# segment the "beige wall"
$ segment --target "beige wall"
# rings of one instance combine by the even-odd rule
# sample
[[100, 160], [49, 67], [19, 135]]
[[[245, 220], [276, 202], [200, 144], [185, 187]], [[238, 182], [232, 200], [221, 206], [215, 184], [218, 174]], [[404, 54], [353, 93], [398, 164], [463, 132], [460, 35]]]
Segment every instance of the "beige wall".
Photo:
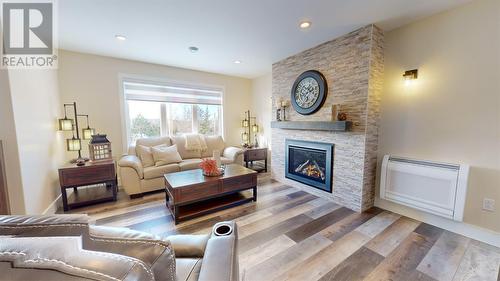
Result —
[[225, 137], [227, 142], [234, 145], [240, 143], [240, 121], [243, 117], [244, 111], [251, 108], [250, 94], [251, 88], [251, 80], [216, 74], [179, 68], [125, 60], [60, 50], [59, 55], [59, 82], [62, 102], [69, 102], [76, 101], [81, 112], [90, 115], [92, 126], [96, 128], [98, 132], [107, 134], [113, 145], [113, 154], [115, 158], [119, 157], [123, 151], [122, 132], [122, 119], [120, 111], [120, 101], [119, 74], [127, 74], [201, 84], [223, 86], [225, 90], [224, 95], [224, 110], [223, 114]]
[[[61, 109], [58, 89], [57, 70], [11, 70], [9, 74], [9, 79], [18, 151], [24, 201], [24, 214], [41, 214], [59, 195], [59, 187], [57, 169], [63, 162], [63, 156], [64, 146], [62, 137], [56, 129], [57, 117], [61, 115]], [[10, 193], [10, 195], [20, 196]]]
[[22, 186], [22, 181], [20, 169], [19, 158], [15, 128], [14, 116], [12, 108], [11, 94], [10, 89], [9, 76], [7, 70], [0, 70], [0, 138], [3, 142], [6, 174], [9, 197], [9, 201], [10, 209], [12, 214], [24, 214], [25, 210], [24, 198]]
[[258, 137], [259, 142], [260, 146], [265, 146], [269, 148], [271, 147], [271, 130], [270, 123], [273, 119], [272, 114], [272, 73], [268, 73], [268, 74], [258, 77], [252, 80], [252, 89], [251, 93], [252, 103], [252, 114], [255, 116], [260, 129]]
[[[471, 166], [464, 221], [476, 225], [500, 232], [500, 20], [500, 0], [479, 0], [453, 10], [427, 18], [423, 20], [386, 33], [386, 66], [382, 104], [382, 118], [379, 136], [379, 162], [384, 154], [388, 154], [455, 163], [467, 163]], [[401, 76], [404, 70], [419, 68], [419, 77], [415, 84], [405, 87]], [[496, 212], [490, 212], [481, 210], [484, 197], [496, 199]]]

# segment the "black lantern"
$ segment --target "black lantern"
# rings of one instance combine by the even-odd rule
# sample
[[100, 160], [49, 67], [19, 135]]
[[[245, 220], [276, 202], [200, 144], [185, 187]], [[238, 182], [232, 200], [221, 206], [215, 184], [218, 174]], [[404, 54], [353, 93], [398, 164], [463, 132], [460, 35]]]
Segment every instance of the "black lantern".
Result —
[[89, 144], [89, 150], [90, 158], [92, 162], [100, 161], [104, 161], [111, 160], [112, 158], [111, 142], [108, 140], [106, 135], [102, 134], [98, 134], [96, 135], [92, 135], [92, 138]]

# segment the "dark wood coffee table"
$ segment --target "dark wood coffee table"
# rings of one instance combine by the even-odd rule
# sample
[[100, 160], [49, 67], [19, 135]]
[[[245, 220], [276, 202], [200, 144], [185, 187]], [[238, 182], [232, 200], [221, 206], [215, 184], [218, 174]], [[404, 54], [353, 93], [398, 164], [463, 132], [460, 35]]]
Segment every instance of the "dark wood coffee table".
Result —
[[[166, 205], [171, 211], [173, 217], [176, 224], [182, 221], [249, 202], [257, 200], [257, 172], [236, 164], [230, 164], [226, 166], [224, 175], [217, 177], [205, 177], [200, 169], [164, 174], [166, 190]], [[251, 196], [241, 192], [252, 188], [253, 191]]]

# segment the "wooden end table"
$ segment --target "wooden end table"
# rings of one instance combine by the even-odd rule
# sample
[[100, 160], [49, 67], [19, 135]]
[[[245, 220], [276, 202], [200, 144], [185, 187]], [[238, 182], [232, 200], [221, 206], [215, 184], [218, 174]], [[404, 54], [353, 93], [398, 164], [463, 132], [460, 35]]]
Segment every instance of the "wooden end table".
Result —
[[[236, 164], [230, 164], [226, 166], [224, 175], [217, 177], [207, 177], [202, 174], [202, 170], [198, 169], [166, 174], [164, 175], [166, 190], [166, 205], [171, 211], [175, 224], [177, 224], [181, 221], [196, 217], [246, 203], [252, 201], [257, 201], [257, 172]], [[249, 189], [253, 190], [252, 197], [240, 192]]]
[[[109, 201], [116, 201], [117, 195], [117, 182], [115, 164], [113, 160], [97, 162], [88, 162], [83, 166], [69, 165], [59, 169], [59, 178], [61, 189], [64, 212], [74, 208]], [[66, 189], [68, 188], [74, 188], [74, 195], [68, 200]], [[99, 184], [104, 184], [107, 186], [102, 186], [88, 187], [83, 190], [78, 190], [78, 187], [93, 185], [97, 185]]]
[[[267, 172], [267, 155], [268, 149], [266, 148], [244, 148], [244, 158], [245, 166], [259, 172], [262, 171]], [[264, 161], [264, 167], [263, 167], [259, 165], [254, 165], [254, 161]]]

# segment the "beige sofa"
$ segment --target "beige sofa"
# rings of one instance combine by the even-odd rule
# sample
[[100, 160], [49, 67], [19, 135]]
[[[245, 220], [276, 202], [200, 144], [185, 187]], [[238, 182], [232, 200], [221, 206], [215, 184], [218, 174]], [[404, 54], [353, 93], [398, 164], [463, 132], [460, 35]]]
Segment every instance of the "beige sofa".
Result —
[[[176, 136], [172, 137], [163, 137], [138, 139], [135, 146], [130, 146], [127, 154], [122, 156], [118, 163], [121, 182], [121, 185], [129, 196], [134, 197], [142, 196], [142, 193], [163, 189], [164, 183], [163, 175], [169, 173], [195, 169], [198, 169], [200, 164], [204, 158], [212, 158], [214, 149], [221, 152], [221, 163], [224, 164], [234, 163], [243, 165], [243, 150], [240, 148], [227, 146], [221, 136], [204, 136], [207, 149], [203, 151], [195, 150], [186, 150], [185, 146], [186, 140], [184, 136]], [[170, 146], [175, 144], [182, 159], [180, 163], [175, 163], [159, 166], [152, 166], [144, 167], [143, 163], [137, 153], [136, 147], [140, 145], [148, 147], [153, 147], [164, 144]]]

